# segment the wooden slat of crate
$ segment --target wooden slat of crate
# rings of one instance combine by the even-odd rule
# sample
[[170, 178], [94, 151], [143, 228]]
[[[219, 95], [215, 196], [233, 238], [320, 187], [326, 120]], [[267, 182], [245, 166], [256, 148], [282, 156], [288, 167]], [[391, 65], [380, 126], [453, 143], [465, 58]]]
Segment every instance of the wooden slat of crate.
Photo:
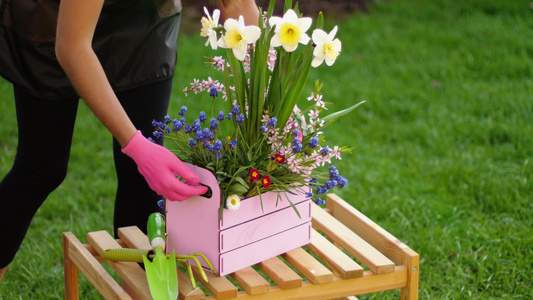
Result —
[[297, 248], [286, 253], [282, 255], [289, 263], [299, 271], [310, 281], [315, 284], [320, 284], [329, 282], [333, 281], [333, 273], [318, 261], [314, 258], [302, 248]]
[[314, 228], [323, 232], [369, 268], [373, 273], [380, 274], [389, 273], [394, 271], [395, 264], [384, 255], [348, 228], [318, 206], [313, 204], [313, 213], [313, 228]]
[[257, 272], [251, 267], [246, 268], [242, 269], [231, 274], [230, 275], [248, 294], [253, 295], [265, 293], [269, 291], [270, 287], [270, 283], [267, 281]]
[[258, 264], [258, 267], [272, 280], [282, 289], [291, 289], [298, 288], [302, 286], [303, 279], [287, 265], [277, 257], [273, 257]]
[[316, 255], [323, 260], [336, 272], [343, 278], [347, 279], [361, 277], [363, 277], [364, 269], [351, 258], [332, 244], [324, 237], [315, 230], [312, 230], [312, 242], [306, 247]]
[[[151, 247], [147, 237], [138, 227], [134, 226], [130, 227], [118, 228], [118, 235], [121, 240], [130, 248], [143, 249], [150, 249]], [[198, 288], [193, 288], [191, 281], [188, 275], [184, 274], [180, 269], [177, 269], [178, 276], [179, 294], [179, 299], [188, 300], [198, 300], [205, 299], [205, 293]]]
[[[131, 289], [139, 299], [151, 299], [151, 295], [148, 286], [146, 275], [144, 271], [137, 263], [131, 262], [117, 262], [109, 261], [109, 265], [114, 269], [121, 278]], [[87, 234], [87, 240], [95, 249], [101, 256], [105, 249], [121, 248], [114, 238], [109, 235], [106, 231], [99, 231], [95, 232], [91, 232]]]

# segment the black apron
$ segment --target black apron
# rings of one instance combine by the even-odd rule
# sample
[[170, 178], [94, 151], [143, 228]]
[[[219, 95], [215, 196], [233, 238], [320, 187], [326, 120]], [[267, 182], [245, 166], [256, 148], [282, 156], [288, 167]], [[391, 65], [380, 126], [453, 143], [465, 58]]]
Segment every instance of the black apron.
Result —
[[[113, 88], [119, 91], [170, 78], [173, 76], [175, 70], [177, 47], [177, 38], [180, 19], [181, 4], [179, 0], [105, 0], [93, 39], [93, 47]], [[11, 82], [24, 88], [34, 95], [52, 100], [60, 98], [77, 97], [73, 87], [57, 61], [55, 54], [55, 37], [59, 0], [0, 0], [0, 75]]]

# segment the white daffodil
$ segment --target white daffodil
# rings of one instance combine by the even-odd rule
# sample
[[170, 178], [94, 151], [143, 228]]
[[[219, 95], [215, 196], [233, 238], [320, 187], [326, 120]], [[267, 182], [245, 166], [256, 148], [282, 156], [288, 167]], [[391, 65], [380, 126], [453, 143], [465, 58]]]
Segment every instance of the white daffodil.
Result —
[[232, 19], [227, 19], [224, 24], [225, 34], [219, 39], [218, 44], [219, 47], [232, 49], [235, 56], [238, 60], [242, 61], [245, 59], [247, 50], [247, 45], [251, 43], [255, 43], [259, 38], [261, 34], [261, 30], [256, 26], [245, 26], [243, 16], [240, 16], [238, 20]]
[[325, 60], [327, 65], [330, 66], [334, 63], [341, 51], [342, 46], [340, 41], [335, 36], [337, 32], [337, 26], [335, 26], [332, 31], [328, 34], [320, 29], [316, 29], [313, 31], [312, 38], [313, 42], [316, 46], [313, 53], [315, 55], [311, 64], [314, 67], [318, 67]]
[[240, 197], [234, 194], [229, 196], [228, 196], [226, 200], [226, 208], [232, 211], [235, 211], [239, 209], [240, 205]]
[[274, 47], [282, 46], [288, 52], [293, 52], [297, 47], [299, 43], [306, 44], [308, 43], [310, 39], [306, 32], [310, 27], [312, 23], [312, 19], [307, 17], [302, 18], [298, 18], [297, 14], [290, 8], [284, 15], [283, 18], [277, 17], [270, 17], [269, 22], [270, 26], [275, 26], [275, 33], [271, 41], [271, 45]]
[[204, 7], [204, 11], [207, 17], [203, 16], [201, 20], [202, 26], [200, 35], [203, 37], [207, 37], [208, 39], [205, 45], [206, 47], [209, 43], [213, 49], [217, 50], [217, 32], [214, 28], [219, 26], [218, 21], [219, 23], [220, 12], [217, 8], [213, 12], [213, 16], [211, 17], [206, 7]]

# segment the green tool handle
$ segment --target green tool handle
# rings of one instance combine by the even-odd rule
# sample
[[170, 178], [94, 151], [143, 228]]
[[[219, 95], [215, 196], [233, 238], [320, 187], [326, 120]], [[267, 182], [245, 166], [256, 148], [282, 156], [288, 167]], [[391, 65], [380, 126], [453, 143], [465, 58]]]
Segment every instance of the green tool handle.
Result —
[[152, 250], [123, 248], [121, 249], [106, 249], [103, 254], [103, 258], [107, 260], [117, 261], [121, 261], [136, 262], [143, 263], [143, 256], [150, 257], [152, 254]]
[[163, 215], [159, 213], [152, 213], [149, 217], [147, 225], [147, 228], [149, 241], [153, 248], [157, 246], [162, 246], [164, 250], [166, 241], [165, 222]]

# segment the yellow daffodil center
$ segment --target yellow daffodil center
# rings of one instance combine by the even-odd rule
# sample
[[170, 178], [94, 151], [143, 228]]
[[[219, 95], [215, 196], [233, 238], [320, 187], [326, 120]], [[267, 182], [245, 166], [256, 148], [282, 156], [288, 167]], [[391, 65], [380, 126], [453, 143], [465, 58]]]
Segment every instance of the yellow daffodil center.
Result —
[[333, 60], [334, 60], [338, 57], [339, 53], [338, 48], [334, 43], [329, 43], [325, 45], [324, 46], [324, 52], [326, 56]]
[[244, 39], [240, 32], [235, 28], [232, 28], [226, 33], [225, 38], [225, 42], [227, 46], [231, 49], [236, 48], [238, 48], [239, 45]]
[[302, 33], [300, 29], [301, 28], [299, 28], [293, 24], [287, 23], [283, 23], [280, 29], [279, 37], [279, 41], [284, 45], [291, 46], [296, 46], [300, 41]]

